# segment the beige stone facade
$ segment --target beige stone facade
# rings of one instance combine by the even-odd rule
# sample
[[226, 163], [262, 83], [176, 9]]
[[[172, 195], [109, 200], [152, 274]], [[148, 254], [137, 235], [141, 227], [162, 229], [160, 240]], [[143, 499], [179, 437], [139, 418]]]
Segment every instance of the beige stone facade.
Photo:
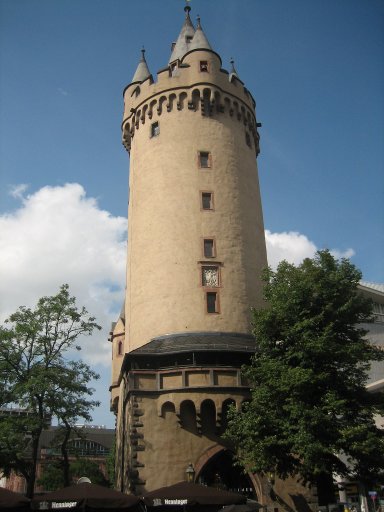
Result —
[[192, 463], [195, 473], [195, 481], [243, 492], [268, 505], [270, 489], [268, 482], [256, 475], [245, 475], [233, 468], [231, 447], [223, 438], [228, 407], [232, 404], [238, 408], [249, 396], [249, 389], [240, 374], [241, 366], [248, 361], [255, 348], [250, 322], [252, 307], [263, 307], [261, 273], [267, 265], [264, 231], [256, 158], [259, 152], [259, 138], [254, 99], [233, 69], [229, 72], [223, 69], [221, 58], [210, 46], [199, 24], [195, 29], [192, 25], [187, 6], [185, 22], [168, 65], [152, 78], [143, 55], [132, 82], [124, 90], [123, 143], [130, 155], [126, 307], [111, 332], [113, 354], [111, 403], [116, 415], [117, 441], [117, 487], [126, 492], [140, 493], [185, 480], [187, 467]]
[[[259, 274], [266, 264], [266, 256], [256, 160], [258, 140], [253, 99], [238, 79], [229, 80], [228, 74], [222, 70], [220, 58], [214, 52], [201, 50], [187, 54], [174, 76], [170, 76], [168, 68], [158, 74], [158, 81], [153, 84], [150, 78], [141, 84], [132, 84], [124, 91], [125, 106], [123, 126], [124, 142], [130, 150], [130, 178], [126, 318], [127, 350], [131, 351], [146, 344], [151, 339], [166, 333], [206, 331], [249, 332], [250, 305], [259, 306], [261, 302]], [[218, 266], [218, 286], [220, 314], [206, 315], [201, 273], [203, 264]], [[204, 238], [215, 239], [216, 258], [204, 258], [203, 243]], [[205, 210], [202, 204], [202, 193], [212, 194], [212, 205]], [[209, 167], [199, 166], [200, 152], [208, 153]], [[207, 61], [209, 72], [200, 72], [199, 64]], [[154, 137], [151, 132], [155, 127], [160, 131]]]

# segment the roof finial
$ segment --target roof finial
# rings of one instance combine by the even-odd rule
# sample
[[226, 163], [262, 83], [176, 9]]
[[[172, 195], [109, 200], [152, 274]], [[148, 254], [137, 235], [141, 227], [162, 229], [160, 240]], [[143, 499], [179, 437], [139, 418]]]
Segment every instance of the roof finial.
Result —
[[234, 66], [234, 60], [232, 56], [230, 60], [231, 68], [231, 73], [237, 74], [237, 73]]
[[189, 12], [191, 11], [191, 7], [189, 5], [190, 0], [186, 0], [186, 4], [184, 8], [185, 13], [186, 11], [186, 16], [189, 17]]
[[145, 50], [146, 52], [144, 45], [143, 45], [141, 50], [142, 56], [142, 60], [145, 60]]
[[201, 28], [201, 19], [199, 15], [197, 15], [197, 28]]

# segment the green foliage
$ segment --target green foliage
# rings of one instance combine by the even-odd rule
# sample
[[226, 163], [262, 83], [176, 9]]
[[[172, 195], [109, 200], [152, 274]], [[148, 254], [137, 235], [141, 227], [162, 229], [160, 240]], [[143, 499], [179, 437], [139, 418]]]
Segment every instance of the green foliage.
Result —
[[[80, 336], [91, 335], [94, 329], [100, 329], [93, 317], [89, 316], [85, 308], [78, 308], [74, 297], [70, 297], [68, 285], [63, 285], [57, 295], [40, 298], [35, 309], [21, 307], [5, 321], [4, 325], [0, 327], [0, 381], [4, 383], [0, 397], [2, 406], [18, 406], [28, 413], [22, 416], [14, 416], [3, 412], [0, 416], [0, 451], [2, 455], [2, 466], [7, 473], [13, 470], [24, 475], [28, 483], [27, 495], [33, 496], [39, 440], [43, 429], [47, 427], [52, 416], [57, 416], [62, 423], [74, 424], [78, 418], [90, 419], [89, 411], [98, 403], [87, 398], [94, 392], [86, 386], [90, 380], [99, 377], [84, 362], [67, 360], [65, 357], [72, 349], [81, 350], [77, 342]], [[8, 431], [13, 431], [14, 450], [6, 439]]]
[[42, 467], [42, 473], [40, 477], [37, 481], [37, 484], [42, 487], [43, 487], [44, 491], [54, 491], [65, 487], [63, 475], [63, 470], [61, 461], [53, 461], [46, 464]]
[[77, 479], [83, 477], [88, 477], [92, 483], [105, 486], [110, 486], [109, 480], [104, 476], [99, 467], [94, 461], [88, 459], [80, 458], [75, 461], [70, 465], [72, 477]]
[[239, 459], [245, 467], [257, 472], [274, 472], [282, 478], [292, 475], [301, 475], [304, 481], [315, 482], [319, 475], [335, 473], [368, 481], [377, 477], [384, 467], [384, 432], [375, 426], [374, 415], [384, 413], [384, 401], [382, 395], [367, 392], [366, 387], [370, 362], [384, 360], [384, 353], [365, 339], [365, 332], [358, 324], [370, 321], [372, 304], [359, 293], [357, 287], [362, 274], [347, 260], [336, 261], [328, 251], [319, 251], [314, 259], [307, 259], [297, 267], [286, 262], [280, 263], [276, 271], [269, 269], [264, 274], [266, 308], [254, 312], [254, 332], [257, 350], [250, 366], [244, 368], [244, 374], [251, 387], [251, 399], [240, 412], [231, 411], [227, 436], [232, 438], [237, 446]]
[[113, 444], [107, 458], [106, 465], [107, 473], [109, 481], [113, 484], [115, 483], [115, 474], [116, 454], [116, 440], [114, 440]]
[[[109, 480], [104, 475], [97, 463], [89, 459], [81, 458], [71, 462], [69, 467], [70, 483], [75, 483], [80, 478], [84, 476], [88, 477], [92, 483], [105, 486], [110, 486]], [[59, 461], [53, 461], [43, 466], [42, 474], [37, 483], [44, 488], [45, 491], [52, 491], [57, 490], [67, 485], [64, 481], [62, 463]]]

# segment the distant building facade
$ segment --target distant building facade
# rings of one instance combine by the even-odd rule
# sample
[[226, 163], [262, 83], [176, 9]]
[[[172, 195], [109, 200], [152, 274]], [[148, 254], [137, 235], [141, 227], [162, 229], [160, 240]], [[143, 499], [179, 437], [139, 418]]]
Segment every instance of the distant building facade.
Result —
[[[81, 425], [76, 428], [72, 433], [71, 438], [68, 444], [68, 452], [70, 462], [80, 459], [86, 459], [96, 464], [103, 475], [107, 478], [107, 459], [114, 446], [115, 436], [115, 429], [108, 429], [103, 426]], [[45, 466], [53, 462], [57, 462], [62, 460], [62, 456], [59, 443], [57, 439], [58, 427], [52, 426], [43, 431], [40, 439], [37, 472], [37, 480], [41, 477]], [[8, 477], [2, 476], [0, 467], [0, 487], [16, 492], [24, 494], [26, 491], [26, 481], [21, 475], [13, 473]], [[44, 487], [36, 483], [34, 492], [39, 493], [47, 491]], [[9, 414], [25, 414], [26, 412], [20, 409], [9, 409]]]

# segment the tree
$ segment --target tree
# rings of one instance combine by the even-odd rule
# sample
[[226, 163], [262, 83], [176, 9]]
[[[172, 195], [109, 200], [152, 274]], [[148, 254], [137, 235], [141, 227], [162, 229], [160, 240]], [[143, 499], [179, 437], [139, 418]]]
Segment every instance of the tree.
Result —
[[116, 457], [116, 438], [114, 438], [114, 441], [106, 461], [106, 468], [108, 480], [111, 482], [112, 486], [115, 484], [116, 477], [115, 473]]
[[[81, 437], [84, 434], [76, 426], [80, 418], [88, 422], [92, 421], [91, 411], [95, 407], [99, 406], [101, 402], [88, 399], [87, 397], [92, 395], [93, 389], [87, 388], [88, 382], [92, 379], [99, 379], [98, 375], [90, 369], [88, 365], [81, 361], [69, 361], [64, 372], [59, 375], [54, 384], [50, 389], [47, 398], [47, 404], [59, 420], [59, 427], [57, 436], [55, 441], [60, 443], [62, 459], [63, 480], [65, 487], [71, 484], [70, 470], [70, 465], [68, 451], [68, 444], [71, 438], [72, 431]], [[65, 394], [60, 393], [62, 389], [65, 389]]]
[[[0, 416], [0, 451], [2, 455], [2, 466], [7, 474], [12, 470], [22, 474], [27, 479], [27, 496], [32, 497], [35, 483], [39, 441], [42, 432], [50, 423], [51, 417], [55, 415], [60, 416], [65, 408], [64, 404], [66, 399], [72, 396], [75, 388], [82, 393], [78, 398], [83, 399], [84, 395], [92, 395], [92, 390], [87, 388], [86, 384], [97, 375], [84, 363], [66, 360], [65, 356], [72, 349], [80, 350], [77, 339], [83, 335], [91, 335], [94, 330], [100, 328], [84, 307], [78, 308], [74, 297], [69, 296], [69, 285], [62, 285], [57, 295], [40, 298], [34, 310], [21, 306], [0, 328], [0, 379], [4, 384], [2, 396], [2, 405], [16, 405], [24, 410], [23, 420], [4, 411]], [[17, 450], [10, 446], [5, 435], [14, 426], [15, 445]], [[84, 417], [80, 406], [75, 413], [80, 417]], [[97, 403], [91, 401], [87, 403], [91, 409]], [[80, 373], [75, 379], [73, 374], [76, 370]]]
[[320, 478], [334, 473], [366, 481], [376, 479], [384, 467], [384, 432], [375, 426], [374, 416], [384, 414], [384, 402], [382, 394], [369, 393], [366, 388], [370, 362], [384, 360], [384, 352], [369, 343], [360, 324], [372, 320], [371, 303], [360, 294], [357, 287], [362, 274], [346, 259], [338, 261], [327, 251], [319, 251], [313, 259], [306, 259], [298, 267], [283, 261], [275, 271], [267, 269], [264, 276], [266, 308], [253, 312], [256, 353], [251, 362], [243, 371], [251, 387], [251, 398], [241, 411], [231, 410], [227, 434], [237, 446], [239, 460], [249, 470], [262, 473], [273, 472], [281, 478], [300, 476], [304, 482], [315, 483]]
[[[81, 477], [86, 476], [95, 484], [109, 487], [110, 483], [103, 473], [100, 469], [97, 463], [89, 459], [83, 458], [78, 458], [70, 463], [69, 469], [70, 483], [72, 483]], [[46, 491], [53, 491], [71, 484], [66, 484], [63, 479], [62, 465], [60, 461], [54, 461], [45, 465], [43, 468], [42, 474], [38, 481], [39, 485], [43, 486]]]

